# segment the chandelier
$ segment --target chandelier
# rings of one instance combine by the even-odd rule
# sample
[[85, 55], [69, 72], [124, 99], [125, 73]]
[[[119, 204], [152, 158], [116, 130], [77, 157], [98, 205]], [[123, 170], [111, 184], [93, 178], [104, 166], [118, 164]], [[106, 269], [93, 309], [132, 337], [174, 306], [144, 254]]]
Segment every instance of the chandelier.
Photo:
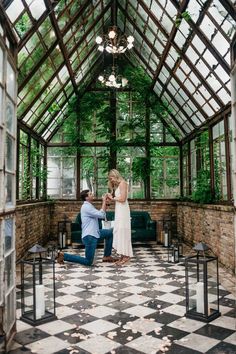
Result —
[[99, 75], [98, 79], [103, 86], [114, 88], [123, 88], [128, 84], [128, 80], [124, 77], [123, 76], [118, 74], [118, 72], [117, 67], [113, 66], [112, 66], [110, 71], [109, 72], [105, 71], [102, 75]]
[[110, 26], [108, 30], [108, 34], [104, 34], [101, 38], [101, 36], [97, 36], [96, 38], [96, 42], [98, 45], [98, 50], [102, 52], [106, 51], [109, 53], [115, 54], [119, 54], [124, 53], [127, 49], [131, 49], [133, 47], [134, 37], [132, 36], [126, 36], [124, 33], [123, 35], [118, 33], [118, 29], [117, 26]]

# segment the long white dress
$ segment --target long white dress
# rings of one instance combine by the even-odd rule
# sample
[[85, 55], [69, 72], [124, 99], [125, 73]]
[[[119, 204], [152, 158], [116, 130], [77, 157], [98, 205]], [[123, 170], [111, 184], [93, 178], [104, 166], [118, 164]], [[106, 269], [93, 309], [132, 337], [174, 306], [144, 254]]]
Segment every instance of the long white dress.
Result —
[[[129, 205], [127, 200], [124, 202], [115, 201], [115, 217], [113, 233], [113, 247], [116, 251], [118, 254], [130, 257], [134, 256], [133, 255], [131, 240], [131, 227], [130, 210]], [[115, 197], [120, 197], [120, 190], [119, 185], [115, 192]]]

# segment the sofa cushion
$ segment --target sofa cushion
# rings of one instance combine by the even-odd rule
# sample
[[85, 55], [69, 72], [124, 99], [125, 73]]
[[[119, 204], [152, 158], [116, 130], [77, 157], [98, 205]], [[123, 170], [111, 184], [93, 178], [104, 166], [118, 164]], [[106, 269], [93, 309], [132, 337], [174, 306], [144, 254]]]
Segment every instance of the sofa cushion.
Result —
[[141, 215], [137, 216], [139, 215], [132, 215], [131, 213], [131, 228], [138, 229], [145, 229], [146, 227], [146, 223], [145, 218]]

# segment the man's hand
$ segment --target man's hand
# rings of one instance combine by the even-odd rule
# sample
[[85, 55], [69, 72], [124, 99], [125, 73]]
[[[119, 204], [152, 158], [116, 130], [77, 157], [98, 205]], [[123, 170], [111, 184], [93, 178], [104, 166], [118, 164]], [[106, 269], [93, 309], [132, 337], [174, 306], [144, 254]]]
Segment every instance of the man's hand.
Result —
[[108, 200], [113, 200], [113, 197], [111, 193], [106, 193]]

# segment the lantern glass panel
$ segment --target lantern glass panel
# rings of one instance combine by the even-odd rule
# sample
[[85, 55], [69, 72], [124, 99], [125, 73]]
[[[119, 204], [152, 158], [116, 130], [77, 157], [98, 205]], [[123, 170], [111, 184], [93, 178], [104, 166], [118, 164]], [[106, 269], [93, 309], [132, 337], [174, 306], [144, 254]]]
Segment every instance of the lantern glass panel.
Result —
[[217, 258], [213, 257], [199, 257], [200, 258], [194, 257], [189, 257], [187, 261], [187, 267], [186, 271], [187, 279], [188, 294], [187, 305], [187, 315], [191, 315], [196, 316], [203, 320], [209, 320], [213, 316], [219, 313], [219, 309], [218, 276], [218, 267]]
[[51, 260], [42, 258], [34, 259], [22, 262], [22, 277], [23, 275], [22, 284], [22, 319], [32, 324], [37, 324], [47, 322], [50, 320], [55, 319], [55, 279], [54, 262]]

